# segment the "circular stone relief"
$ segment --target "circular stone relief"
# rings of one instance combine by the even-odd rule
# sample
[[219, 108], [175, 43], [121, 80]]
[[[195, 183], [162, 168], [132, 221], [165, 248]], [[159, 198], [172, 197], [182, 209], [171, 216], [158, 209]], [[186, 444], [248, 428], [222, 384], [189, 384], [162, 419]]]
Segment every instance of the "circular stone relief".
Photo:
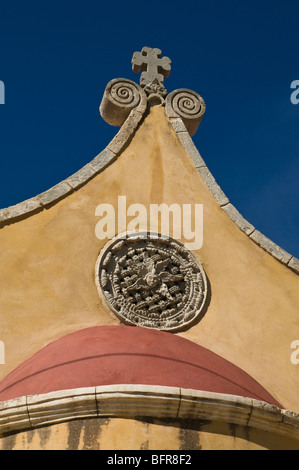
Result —
[[203, 268], [195, 256], [179, 242], [169, 237], [151, 233], [135, 233], [114, 239], [103, 250], [97, 262], [96, 275], [97, 283], [108, 305], [120, 320], [126, 324], [169, 331], [179, 330], [195, 320], [199, 315], [204, 307], [207, 295], [207, 281]]

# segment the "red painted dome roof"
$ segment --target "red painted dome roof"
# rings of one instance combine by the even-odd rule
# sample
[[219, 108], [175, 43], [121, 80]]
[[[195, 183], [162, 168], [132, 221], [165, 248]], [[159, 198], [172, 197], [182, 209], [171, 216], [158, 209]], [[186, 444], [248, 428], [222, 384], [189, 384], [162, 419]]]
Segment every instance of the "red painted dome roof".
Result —
[[102, 326], [84, 329], [67, 335], [49, 344], [19, 366], [0, 382], [0, 401], [27, 395], [47, 393], [53, 391], [101, 385], [124, 384], [140, 384], [170, 386], [243, 396], [258, 399], [282, 407], [265, 389], [244, 371], [216, 354], [188, 340], [173, 334], [151, 329], [125, 326]]

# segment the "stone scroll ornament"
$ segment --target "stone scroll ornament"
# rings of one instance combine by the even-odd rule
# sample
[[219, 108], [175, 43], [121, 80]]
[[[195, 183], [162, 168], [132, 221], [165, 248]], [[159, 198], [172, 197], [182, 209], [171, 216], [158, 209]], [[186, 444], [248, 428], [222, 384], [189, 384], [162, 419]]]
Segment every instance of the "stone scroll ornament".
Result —
[[100, 112], [104, 120], [111, 125], [121, 127], [131, 114], [133, 110], [142, 114], [151, 106], [162, 105], [166, 107], [166, 113], [169, 117], [182, 119], [188, 132], [193, 137], [203, 116], [206, 108], [205, 103], [201, 96], [192, 90], [184, 89], [178, 89], [168, 94], [164, 84], [164, 79], [169, 76], [171, 69], [171, 60], [167, 57], [162, 57], [162, 51], [157, 48], [143, 47], [141, 52], [134, 52], [132, 59], [132, 70], [137, 73], [141, 72], [140, 81], [140, 86], [131, 80], [121, 78], [110, 81], [105, 90], [100, 107]]
[[184, 245], [169, 237], [151, 233], [138, 233], [112, 240], [103, 250], [98, 260], [96, 276], [99, 289], [109, 307], [120, 320], [125, 324], [169, 331], [177, 331], [183, 329], [198, 319], [205, 306], [207, 295], [207, 279], [200, 262]]

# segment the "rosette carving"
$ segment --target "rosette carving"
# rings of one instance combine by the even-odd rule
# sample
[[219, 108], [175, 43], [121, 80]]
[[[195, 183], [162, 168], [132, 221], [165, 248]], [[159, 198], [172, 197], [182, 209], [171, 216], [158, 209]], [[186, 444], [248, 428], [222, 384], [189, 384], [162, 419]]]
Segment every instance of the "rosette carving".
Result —
[[207, 294], [207, 280], [203, 269], [198, 259], [181, 244], [172, 238], [155, 235], [151, 233], [135, 233], [121, 240], [117, 238], [105, 248], [98, 261], [96, 271], [96, 277], [100, 291], [109, 306], [120, 320], [126, 324], [169, 331], [177, 331], [186, 327], [198, 319], [205, 305]]
[[127, 79], [114, 79], [107, 84], [100, 107], [100, 111], [101, 115], [106, 122], [111, 125], [121, 127], [129, 115], [132, 110], [138, 108], [142, 113], [146, 106], [146, 101], [147, 99], [145, 93], [139, 85], [132, 81]]
[[203, 116], [205, 112], [206, 108], [205, 102], [201, 96], [195, 92], [191, 90], [187, 89], [179, 89], [172, 92], [167, 96], [166, 101], [166, 111], [169, 117], [180, 117], [183, 121], [190, 135], [194, 135]]

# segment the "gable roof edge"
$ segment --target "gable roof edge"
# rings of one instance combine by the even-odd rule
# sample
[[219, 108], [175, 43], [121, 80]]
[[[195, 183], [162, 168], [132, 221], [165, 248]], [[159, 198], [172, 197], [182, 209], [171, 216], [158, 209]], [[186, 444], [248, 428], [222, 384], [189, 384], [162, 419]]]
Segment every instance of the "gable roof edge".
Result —
[[[72, 175], [44, 192], [36, 196], [12, 206], [0, 210], [0, 229], [7, 225], [17, 222], [49, 208], [81, 187], [115, 161], [130, 141], [144, 117], [147, 106], [146, 99], [142, 99], [139, 105], [131, 111], [121, 128], [105, 149], [100, 152], [94, 159]], [[181, 144], [193, 162], [202, 179], [220, 207], [238, 227], [251, 240], [277, 260], [297, 274], [299, 274], [299, 259], [291, 255], [259, 231], [243, 217], [230, 201], [216, 181], [196, 147], [182, 119], [175, 113], [169, 113], [166, 105], [166, 114]]]
[[43, 210], [51, 207], [81, 187], [115, 161], [120, 154], [129, 143], [132, 138], [144, 115], [147, 103], [141, 102], [139, 106], [131, 111], [124, 123], [115, 136], [105, 148], [91, 161], [69, 177], [43, 192], [38, 195], [6, 208], [0, 209], [0, 229], [7, 225], [18, 222]]
[[259, 231], [241, 215], [234, 205], [230, 202], [228, 198], [216, 181], [199, 152], [188, 132], [182, 119], [179, 116], [175, 117], [172, 113], [168, 118], [181, 144], [193, 162], [202, 179], [217, 202], [220, 207], [238, 227], [245, 234], [255, 243], [265, 251], [297, 274], [299, 274], [299, 259], [291, 255]]

